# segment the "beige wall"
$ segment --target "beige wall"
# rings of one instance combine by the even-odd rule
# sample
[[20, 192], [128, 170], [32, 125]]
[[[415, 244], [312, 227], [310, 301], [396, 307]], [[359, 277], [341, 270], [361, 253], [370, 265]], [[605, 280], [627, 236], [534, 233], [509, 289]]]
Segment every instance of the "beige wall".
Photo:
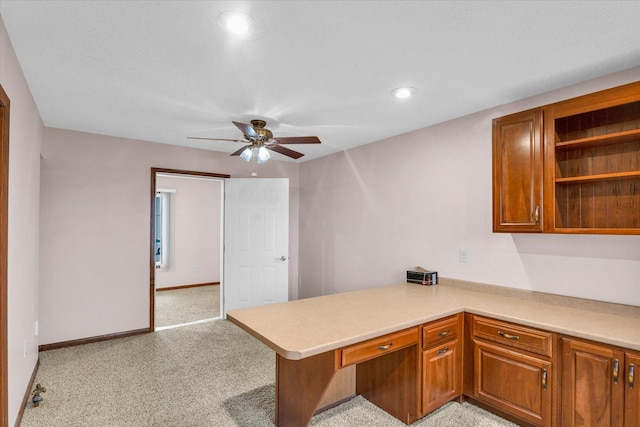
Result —
[[41, 230], [41, 303], [40, 307], [41, 345], [149, 327], [150, 197], [150, 169], [156, 167], [229, 174], [233, 177], [249, 177], [254, 170], [261, 177], [285, 177], [290, 179], [290, 239], [291, 243], [290, 282], [290, 298], [297, 298], [297, 258], [298, 164], [274, 160], [262, 165], [248, 163], [227, 154], [56, 129], [45, 128], [42, 165]]
[[[8, 415], [9, 425], [14, 425], [24, 395], [30, 385], [29, 381], [37, 360], [38, 338], [35, 334], [35, 323], [38, 318], [38, 296], [39, 184], [40, 152], [42, 144], [43, 124], [14, 52], [3, 23], [0, 18], [0, 83], [10, 99], [10, 135], [8, 245], [8, 355], [9, 363], [8, 382], [9, 394], [8, 405], [9, 411]], [[26, 345], [27, 355], [23, 354]]]
[[[602, 89], [640, 80], [640, 67], [624, 72], [468, 116], [337, 154], [303, 163], [300, 167], [300, 297], [306, 297], [402, 282], [406, 270], [419, 265], [439, 271], [441, 276], [538, 291], [636, 305], [640, 305], [640, 236], [492, 234], [491, 123], [493, 118]], [[459, 250], [467, 251], [468, 263], [459, 263]]]
[[220, 282], [221, 248], [221, 181], [209, 179], [174, 176], [161, 176], [156, 179], [156, 189], [173, 189], [176, 193], [171, 193], [172, 201], [170, 225], [170, 265], [168, 269], [155, 269], [155, 284], [157, 289], [194, 284]]

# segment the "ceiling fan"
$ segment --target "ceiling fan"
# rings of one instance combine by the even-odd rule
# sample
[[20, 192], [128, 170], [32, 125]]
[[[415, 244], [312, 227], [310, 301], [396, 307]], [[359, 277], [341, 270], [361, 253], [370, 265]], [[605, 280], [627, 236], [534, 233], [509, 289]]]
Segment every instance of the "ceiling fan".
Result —
[[242, 142], [249, 141], [249, 145], [243, 147], [231, 154], [231, 156], [239, 155], [243, 160], [250, 161], [255, 152], [258, 163], [264, 163], [270, 159], [269, 149], [294, 159], [301, 158], [304, 154], [282, 146], [284, 144], [318, 144], [322, 142], [315, 136], [289, 137], [282, 137], [274, 138], [270, 130], [265, 128], [266, 124], [265, 120], [255, 119], [248, 124], [232, 121], [232, 123], [242, 131], [244, 136], [244, 140], [232, 139], [192, 137], [188, 137], [188, 139], [194, 139], [237, 142]]

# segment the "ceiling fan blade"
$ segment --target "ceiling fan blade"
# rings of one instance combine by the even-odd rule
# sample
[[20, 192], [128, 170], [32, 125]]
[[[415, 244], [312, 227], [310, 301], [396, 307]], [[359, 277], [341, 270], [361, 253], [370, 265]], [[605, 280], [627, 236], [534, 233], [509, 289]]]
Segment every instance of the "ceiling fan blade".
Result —
[[271, 150], [295, 159], [297, 159], [305, 155], [303, 154], [298, 152], [278, 145], [265, 145], [265, 147]]
[[197, 137], [187, 137], [187, 139], [207, 140], [217, 141], [221, 141], [240, 142], [247, 142], [243, 140], [231, 139], [211, 138]]
[[283, 137], [273, 138], [277, 143], [282, 144], [317, 144], [321, 143], [318, 137], [314, 136], [303, 136], [301, 137]]
[[251, 144], [249, 145], [244, 146], [231, 154], [229, 155], [232, 156], [237, 156], [241, 154], [245, 149], [250, 147], [252, 146]]
[[241, 130], [246, 137], [251, 138], [257, 138], [259, 134], [257, 134], [252, 126], [253, 125], [238, 122], [232, 121], [233, 124]]

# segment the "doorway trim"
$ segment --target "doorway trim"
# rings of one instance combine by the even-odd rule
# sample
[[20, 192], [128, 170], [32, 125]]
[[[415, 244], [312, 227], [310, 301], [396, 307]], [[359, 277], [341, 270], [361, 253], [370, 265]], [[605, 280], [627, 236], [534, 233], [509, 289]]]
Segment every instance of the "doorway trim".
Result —
[[230, 178], [230, 174], [224, 174], [205, 172], [151, 167], [151, 174], [150, 201], [150, 260], [149, 268], [150, 276], [150, 287], [149, 327], [149, 332], [155, 332], [155, 209], [156, 187], [156, 175], [159, 173], [164, 173], [178, 175], [188, 175], [198, 177], [221, 178]]
[[0, 84], [0, 412], [2, 416], [0, 420], [0, 426], [8, 427], [8, 313], [8, 237], [8, 214], [9, 148], [10, 100]]

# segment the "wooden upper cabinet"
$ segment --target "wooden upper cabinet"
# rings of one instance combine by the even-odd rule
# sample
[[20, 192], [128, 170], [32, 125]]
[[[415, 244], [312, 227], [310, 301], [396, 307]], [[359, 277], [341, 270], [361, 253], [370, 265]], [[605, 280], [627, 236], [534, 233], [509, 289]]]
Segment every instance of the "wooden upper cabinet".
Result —
[[495, 119], [493, 123], [493, 232], [542, 232], [543, 198], [543, 109], [535, 109]]
[[545, 118], [546, 170], [545, 186], [547, 226], [552, 233], [640, 234], [640, 82], [637, 82], [550, 105], [547, 109]]
[[493, 232], [532, 232], [598, 234], [640, 234], [640, 82], [636, 82], [495, 119], [493, 123]]

